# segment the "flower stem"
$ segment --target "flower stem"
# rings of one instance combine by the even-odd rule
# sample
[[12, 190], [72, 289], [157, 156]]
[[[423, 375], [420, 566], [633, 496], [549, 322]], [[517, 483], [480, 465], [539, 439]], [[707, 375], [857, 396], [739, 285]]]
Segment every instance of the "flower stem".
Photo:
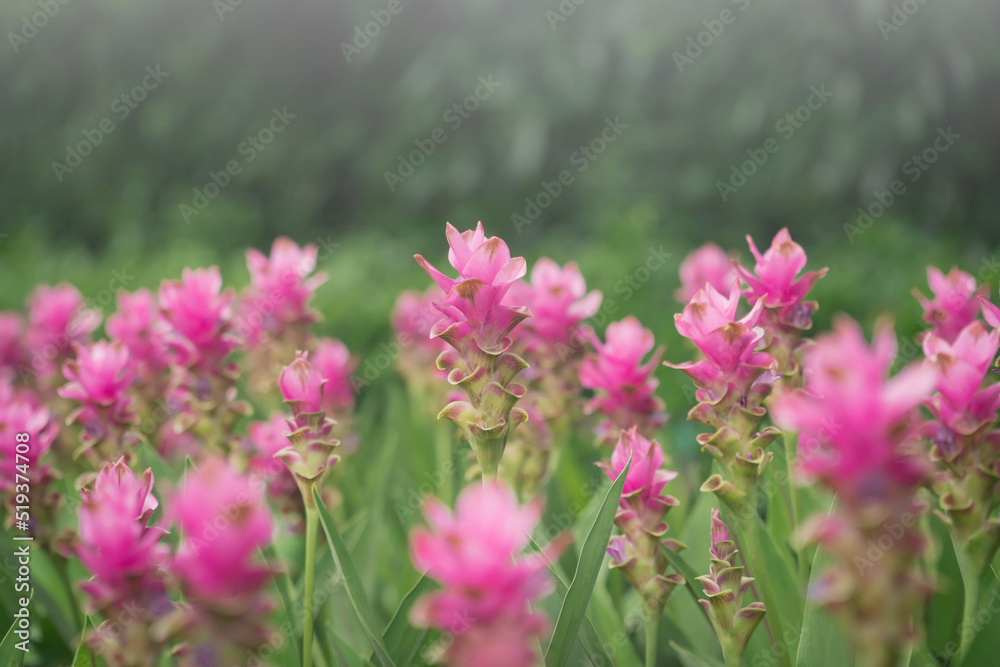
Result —
[[976, 634], [971, 630], [975, 627], [979, 593], [979, 573], [964, 545], [952, 533], [952, 540], [963, 581], [964, 597], [962, 622], [959, 629], [959, 659], [963, 660], [970, 647], [971, 640]]
[[656, 612], [646, 609], [644, 613], [645, 635], [645, 667], [656, 667], [656, 663], [658, 632], [657, 634], [660, 614]]
[[[791, 533], [794, 536], [801, 522], [797, 489], [791, 482], [794, 463], [797, 456], [797, 442], [798, 436], [797, 432], [790, 433], [786, 432], [783, 436], [785, 451], [785, 456], [788, 491], [787, 495], [790, 513]], [[804, 554], [804, 549], [797, 549], [797, 569], [802, 590], [807, 590], [810, 575]]]
[[318, 529], [318, 513], [311, 497], [306, 502], [306, 536], [303, 605], [304, 614], [302, 667], [311, 667], [312, 663], [313, 635], [314, 631], [314, 583], [317, 535]]

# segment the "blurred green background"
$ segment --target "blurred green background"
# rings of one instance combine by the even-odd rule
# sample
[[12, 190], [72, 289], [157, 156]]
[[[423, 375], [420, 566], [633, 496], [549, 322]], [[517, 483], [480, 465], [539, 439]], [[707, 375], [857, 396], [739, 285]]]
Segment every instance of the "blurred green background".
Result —
[[[324, 332], [344, 339], [362, 360], [392, 338], [387, 316], [400, 289], [430, 284], [411, 258], [415, 251], [441, 262], [446, 219], [464, 230], [481, 220], [519, 255], [578, 261], [589, 282], [615, 301], [614, 319], [634, 313], [668, 345], [667, 358], [677, 362], [691, 355], [672, 327], [678, 264], [690, 249], [709, 239], [749, 257], [743, 236], [751, 232], [763, 248], [783, 225], [808, 249], [811, 267], [832, 267], [814, 292], [821, 305], [816, 327], [824, 329], [835, 311], [847, 311], [869, 325], [880, 311], [894, 311], [904, 343], [919, 329], [919, 309], [909, 289], [925, 285], [925, 264], [958, 265], [995, 285], [1000, 137], [1000, 4], [986, 0], [685, 1], [374, 0], [5, 0], [0, 7], [5, 42], [0, 48], [0, 309], [19, 309], [35, 284], [69, 280], [107, 313], [110, 295], [123, 281], [130, 290], [177, 276], [183, 267], [219, 263], [230, 285], [248, 281], [242, 253], [247, 246], [267, 248], [277, 234], [320, 245], [321, 268], [332, 276], [317, 296]], [[897, 178], [906, 189], [867, 229], [847, 227]], [[660, 246], [671, 258], [635, 291], [624, 282]], [[662, 369], [663, 395], [674, 414], [685, 412], [684, 381]], [[626, 125], [599, 155], [580, 156], [600, 136], [608, 118]], [[548, 205], [538, 194], [565, 169], [574, 177]], [[755, 172], [723, 199], [718, 183], [731, 180], [734, 168]], [[778, 147], [761, 166], [743, 164], [771, 140]], [[916, 173], [905, 165], [927, 149], [936, 161]], [[948, 127], [959, 137], [942, 153], [931, 147]], [[240, 170], [217, 190], [208, 185], [232, 163]], [[530, 224], [516, 222], [530, 205], [543, 204]], [[829, 99], [806, 108], [812, 90], [830, 91]]]

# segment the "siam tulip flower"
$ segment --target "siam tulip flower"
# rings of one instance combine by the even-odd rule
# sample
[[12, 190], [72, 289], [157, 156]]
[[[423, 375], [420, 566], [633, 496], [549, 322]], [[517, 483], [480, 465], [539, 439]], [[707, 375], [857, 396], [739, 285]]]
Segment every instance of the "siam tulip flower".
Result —
[[193, 636], [194, 652], [206, 664], [227, 664], [264, 644], [266, 634], [263, 620], [272, 607], [263, 589], [273, 570], [260, 562], [260, 551], [271, 543], [272, 523], [270, 513], [262, 496], [262, 489], [250, 476], [238, 474], [223, 458], [212, 456], [203, 461], [198, 468], [189, 472], [180, 489], [172, 499], [171, 514], [184, 536], [172, 568], [190, 607], [184, 612], [186, 630]]
[[476, 667], [488, 665], [531, 666], [539, 660], [535, 650], [537, 639], [547, 632], [548, 618], [530, 608], [551, 591], [546, 564], [558, 556], [565, 544], [561, 538], [541, 554], [522, 555], [541, 516], [542, 507], [540, 501], [521, 507], [512, 492], [498, 482], [488, 482], [481, 486], [467, 487], [458, 497], [454, 513], [433, 497], [425, 503], [425, 513], [431, 529], [417, 528], [410, 535], [410, 553], [415, 567], [442, 584], [442, 589], [419, 599], [411, 611], [410, 620], [417, 627], [432, 627], [456, 636], [443, 659], [450, 667]]
[[24, 362], [24, 352], [22, 346], [22, 336], [24, 328], [23, 319], [17, 313], [0, 312], [0, 377], [14, 378], [17, 368]]
[[450, 347], [442, 338], [431, 338], [431, 329], [442, 318], [442, 314], [433, 304], [447, 295], [435, 284], [422, 293], [411, 290], [404, 291], [398, 297], [391, 316], [391, 321], [400, 349], [397, 368], [406, 381], [412, 397], [416, 403], [428, 403], [427, 409], [440, 404], [444, 396], [441, 380], [447, 380], [448, 371], [437, 367], [436, 361], [440, 354]]
[[66, 362], [63, 372], [68, 382], [58, 390], [59, 396], [82, 404], [67, 417], [67, 423], [80, 423], [83, 427], [81, 452], [96, 446], [103, 446], [105, 457], [119, 453], [125, 443], [124, 436], [129, 426], [138, 422], [126, 393], [134, 379], [134, 371], [130, 362], [128, 349], [118, 342], [99, 341], [88, 347], [76, 345], [77, 358]]
[[352, 358], [346, 345], [339, 340], [328, 338], [321, 338], [317, 342], [312, 353], [312, 362], [326, 382], [323, 389], [322, 407], [324, 412], [339, 418], [348, 416], [355, 406], [355, 391], [350, 378], [357, 365]]
[[678, 499], [663, 493], [665, 485], [679, 474], [662, 468], [664, 455], [659, 443], [645, 439], [635, 427], [622, 432], [609, 464], [598, 463], [611, 480], [616, 479], [631, 459], [614, 523], [623, 534], [612, 539], [607, 552], [612, 556], [611, 567], [622, 568], [626, 577], [643, 599], [647, 613], [658, 619], [673, 588], [686, 582], [679, 574], [667, 574], [669, 562], [663, 552], [663, 547], [678, 552], [687, 547], [678, 541], [663, 537], [669, 528], [664, 519], [670, 509], [678, 504]]
[[327, 381], [309, 361], [309, 353], [298, 351], [293, 363], [285, 367], [280, 376], [279, 384], [283, 397], [292, 409], [293, 417], [286, 422], [290, 431], [285, 434], [290, 444], [274, 454], [283, 460], [295, 478], [307, 507], [313, 507], [312, 487], [322, 488], [323, 481], [341, 457], [333, 453], [340, 442], [330, 437], [331, 431], [336, 422], [326, 417], [322, 408]]
[[218, 266], [207, 269], [184, 269], [181, 281], [163, 281], [159, 293], [159, 303], [163, 318], [172, 328], [168, 343], [176, 353], [178, 365], [194, 369], [197, 373], [216, 374], [223, 371], [222, 361], [235, 346], [236, 341], [230, 334], [234, 296], [231, 288], [222, 292], [222, 281]]
[[[30, 492], [31, 510], [28, 520], [28, 529], [33, 537], [46, 546], [52, 546], [55, 538], [56, 518], [61, 500], [54, 484], [59, 475], [43, 461], [58, 433], [58, 426], [48, 410], [30, 390], [15, 390], [6, 379], [0, 378], [0, 501], [11, 510], [6, 513], [6, 528], [12, 528], [16, 519], [15, 506], [15, 494], [18, 490], [18, 474], [28, 477], [31, 485]], [[27, 443], [19, 443], [18, 434], [27, 434]]]
[[948, 342], [953, 342], [960, 332], [978, 317], [980, 300], [988, 295], [988, 286], [984, 285], [978, 288], [974, 277], [953, 267], [947, 275], [930, 265], [927, 269], [928, 283], [933, 294], [934, 299], [927, 299], [916, 287], [913, 292], [924, 311], [924, 320], [931, 325], [931, 329], [936, 336]]
[[654, 395], [659, 382], [652, 376], [663, 354], [663, 347], [656, 350], [651, 358], [643, 365], [643, 359], [654, 347], [653, 335], [635, 318], [631, 316], [608, 326], [604, 344], [594, 335], [591, 341], [596, 353], [585, 358], [580, 371], [580, 382], [585, 387], [595, 390], [596, 395], [587, 405], [587, 412], [600, 411], [604, 418], [596, 430], [603, 444], [612, 444], [621, 429], [638, 426], [641, 432], [650, 435], [667, 421], [663, 401]]
[[86, 640], [110, 664], [116, 666], [154, 666], [164, 643], [153, 638], [152, 626], [170, 610], [164, 580], [169, 551], [160, 541], [166, 530], [147, 524], [158, 503], [152, 492], [154, 478], [150, 468], [138, 480], [121, 457], [116, 463], [107, 463], [98, 474], [92, 490], [81, 489], [82, 503], [79, 508], [79, 537], [75, 553], [93, 577], [81, 587], [90, 599], [90, 607], [107, 619]]
[[67, 284], [61, 284], [54, 287], [39, 286], [28, 300], [29, 320], [24, 339], [24, 351], [30, 357], [28, 361], [34, 373], [41, 376], [42, 389], [47, 389], [52, 380], [56, 378], [62, 363], [72, 355], [72, 343], [87, 343], [91, 333], [99, 326], [101, 318], [99, 311], [86, 308], [82, 296], [76, 288]]
[[746, 606], [742, 606], [742, 600], [754, 578], [743, 576], [744, 567], [737, 564], [736, 555], [738, 551], [735, 542], [730, 539], [728, 527], [722, 520], [718, 509], [713, 508], [711, 520], [710, 574], [698, 577], [707, 598], [699, 600], [709, 617], [722, 647], [724, 657], [727, 666], [739, 666], [751, 636], [766, 614], [765, 606], [759, 602], [752, 602]]
[[166, 369], [169, 361], [167, 357], [167, 326], [159, 317], [156, 297], [149, 290], [140, 289], [133, 293], [120, 292], [117, 297], [118, 311], [108, 318], [106, 326], [109, 337], [114, 341], [119, 341], [127, 348], [130, 360], [143, 383], [154, 382], [154, 378]]
[[774, 238], [770, 247], [764, 254], [760, 253], [751, 237], [747, 235], [747, 241], [756, 260], [753, 272], [741, 266], [736, 267], [740, 277], [749, 286], [745, 294], [751, 305], [763, 304], [763, 309], [760, 324], [765, 334], [766, 349], [776, 360], [776, 371], [785, 375], [793, 375], [798, 368], [797, 355], [801, 333], [812, 326], [811, 317], [819, 305], [813, 301], [804, 301], [805, 297], [819, 279], [827, 275], [827, 268], [800, 274], [807, 262], [807, 256], [803, 248], [792, 240], [787, 228], [783, 228]]
[[936, 386], [937, 392], [926, 404], [935, 419], [924, 424], [924, 435], [932, 442], [931, 458], [941, 465], [932, 485], [939, 498], [943, 518], [950, 528], [958, 543], [962, 544], [978, 569], [984, 568], [992, 559], [1000, 543], [1000, 521], [996, 517], [1000, 496], [996, 491], [1000, 476], [1000, 431], [994, 426], [1000, 405], [1000, 383], [983, 384], [1000, 346], [1000, 330], [987, 331], [981, 321], [975, 320], [963, 329], [951, 344], [933, 333], [928, 333], [923, 341], [924, 355], [939, 371]]
[[985, 294], [979, 297], [979, 301], [983, 317], [992, 328], [1000, 328], [1000, 309], [989, 301]]
[[679, 270], [681, 286], [674, 294], [675, 299], [682, 304], [690, 301], [698, 291], [709, 285], [722, 294], [729, 293], [734, 283], [737, 283], [737, 274], [733, 266], [733, 261], [720, 247], [713, 243], [706, 243], [689, 254], [681, 264]]
[[494, 478], [509, 435], [527, 416], [523, 409], [513, 407], [527, 390], [512, 380], [528, 366], [524, 360], [509, 351], [511, 330], [531, 314], [525, 308], [503, 305], [503, 299], [511, 285], [526, 273], [524, 258], [511, 258], [507, 245], [497, 237], [486, 238], [481, 222], [476, 229], [460, 233], [450, 223], [445, 226], [450, 247], [449, 262], [459, 273], [457, 280], [446, 276], [431, 265], [419, 254], [415, 259], [447, 295], [433, 304], [445, 316], [432, 327], [431, 336], [446, 341], [453, 349], [438, 356], [437, 367], [449, 370], [448, 382], [466, 392], [468, 401], [453, 401], [442, 410], [438, 417], [447, 417], [463, 428], [482, 469], [484, 478]]
[[[928, 363], [912, 363], [891, 379], [886, 378], [896, 352], [896, 339], [890, 327], [878, 326], [872, 348], [866, 344], [859, 326], [847, 317], [835, 319], [835, 332], [819, 336], [804, 356], [805, 389], [779, 394], [772, 408], [777, 424], [801, 431], [797, 474], [803, 482], [818, 482], [837, 495], [838, 509], [834, 515], [816, 515], [799, 530], [802, 542], [818, 541], [836, 560], [834, 568], [824, 573], [809, 593], [814, 600], [838, 612], [866, 665], [894, 665], [911, 639], [912, 617], [930, 594], [930, 586], [918, 568], [926, 544], [916, 518], [926, 509], [916, 496], [930, 469], [913, 447], [918, 431], [918, 407], [932, 390], [938, 373]], [[890, 530], [893, 546], [874, 559], [864, 557], [866, 545], [883, 540]]]
[[283, 511], [299, 513], [303, 512], [303, 499], [300, 493], [294, 475], [276, 455], [290, 445], [287, 435], [289, 428], [287, 422], [281, 413], [274, 412], [267, 421], [256, 421], [251, 423], [247, 430], [247, 444], [250, 454], [249, 462], [250, 470], [266, 480], [269, 495], [276, 500]]
[[283, 327], [310, 325], [318, 319], [318, 314], [310, 308], [309, 304], [317, 288], [326, 282], [328, 276], [323, 272], [310, 276], [316, 266], [318, 250], [314, 243], [301, 247], [289, 238], [279, 237], [273, 242], [269, 258], [255, 249], [248, 249], [246, 255], [247, 265], [251, 275], [251, 289], [247, 295], [252, 305], [262, 306], [265, 302], [271, 306], [260, 310], [268, 312], [263, 325], [264, 330], [273, 335]]

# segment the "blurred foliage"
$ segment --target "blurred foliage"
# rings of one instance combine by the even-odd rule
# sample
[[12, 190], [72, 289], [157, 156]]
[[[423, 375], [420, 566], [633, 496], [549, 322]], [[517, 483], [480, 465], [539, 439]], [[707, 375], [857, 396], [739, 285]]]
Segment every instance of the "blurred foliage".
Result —
[[[1000, 94], [999, 5], [988, 1], [920, 2], [897, 31], [882, 29], [900, 3], [887, 0], [751, 0], [681, 3], [496, 0], [403, 0], [390, 15], [388, 0], [182, 0], [143, 2], [69, 0], [26, 41], [14, 39], [41, 6], [38, 0], [9, 0], [0, 7], [7, 43], [0, 50], [0, 93], [5, 121], [0, 129], [0, 282], [0, 307], [19, 308], [35, 283], [71, 280], [96, 301], [117, 269], [135, 274], [130, 289], [177, 275], [185, 265], [220, 263], [229, 282], [243, 284], [242, 249], [267, 246], [279, 234], [318, 244], [330, 282], [317, 296], [329, 330], [363, 353], [392, 338], [386, 316], [399, 289], [429, 282], [410, 259], [413, 252], [441, 256], [445, 219], [465, 228], [481, 219], [519, 254], [579, 260], [592, 285], [617, 301], [618, 315], [637, 313], [679, 359], [687, 354], [671, 325], [677, 265], [689, 249], [710, 238], [749, 257], [742, 235], [752, 232], [762, 246], [784, 224], [805, 245], [813, 262], [833, 269], [817, 289], [823, 328], [834, 311], [846, 310], [869, 324], [880, 310], [896, 311], [906, 336], [917, 330], [919, 310], [909, 294], [929, 262], [975, 270], [1000, 242], [996, 225]], [[843, 228], [901, 173], [902, 165], [949, 125], [961, 138], [862, 235], [849, 239]], [[772, 136], [781, 148], [724, 202], [717, 185]], [[242, 168], [200, 214], [184, 218], [181, 208], [233, 159]], [[106, 117], [115, 127], [60, 182], [53, 167]], [[448, 137], [393, 191], [385, 177], [438, 128]], [[619, 281], [639, 267], [654, 244], [673, 256], [627, 301]], [[775, 127], [821, 85], [834, 95], [787, 139]], [[628, 126], [582, 173], [573, 153], [597, 138], [610, 117]], [[565, 169], [575, 178], [529, 226], [512, 222]], [[296, 116], [251, 162], [240, 146], [267, 126], [275, 108]], [[458, 126], [448, 109], [476, 92], [482, 78], [500, 83]], [[121, 99], [158, 66], [169, 74], [123, 117]], [[682, 67], [677, 57], [700, 39], [706, 46]]]

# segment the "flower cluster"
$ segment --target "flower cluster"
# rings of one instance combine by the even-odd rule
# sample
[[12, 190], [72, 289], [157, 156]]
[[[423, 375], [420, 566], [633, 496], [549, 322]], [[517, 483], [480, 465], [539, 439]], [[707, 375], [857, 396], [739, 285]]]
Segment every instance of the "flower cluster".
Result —
[[481, 486], [470, 486], [459, 495], [454, 513], [437, 500], [429, 500], [425, 505], [425, 514], [431, 529], [415, 528], [410, 537], [411, 557], [417, 568], [442, 585], [442, 589], [418, 600], [411, 612], [411, 621], [419, 627], [432, 627], [454, 635], [443, 660], [451, 667], [527, 667], [537, 664], [536, 642], [548, 628], [548, 618], [530, 608], [552, 589], [547, 573], [547, 562], [557, 558], [566, 542], [558, 540], [541, 554], [522, 555], [541, 516], [542, 505], [537, 502], [521, 507], [510, 490], [496, 482], [488, 482]]
[[449, 224], [445, 227], [450, 248], [449, 261], [460, 276], [456, 280], [440, 272], [418, 254], [415, 259], [447, 295], [433, 304], [445, 316], [432, 327], [431, 336], [446, 341], [454, 349], [443, 352], [437, 359], [438, 368], [449, 370], [448, 381], [465, 392], [468, 401], [453, 401], [442, 410], [438, 417], [447, 417], [463, 428], [485, 477], [494, 477], [510, 433], [528, 417], [525, 411], [514, 406], [527, 390], [513, 379], [528, 366], [524, 360], [509, 351], [512, 329], [531, 314], [525, 308], [503, 305], [503, 299], [512, 284], [526, 273], [524, 258], [512, 258], [506, 244], [497, 237], [486, 238], [481, 222], [476, 229], [461, 233]]
[[622, 431], [609, 464], [598, 463], [611, 479], [616, 479], [631, 459], [614, 523], [623, 534], [612, 538], [608, 548], [612, 567], [620, 568], [641, 597], [648, 613], [659, 615], [674, 588], [686, 582], [679, 574], [668, 574], [669, 562], [663, 552], [664, 548], [679, 552], [686, 547], [678, 541], [663, 537], [669, 528], [664, 519], [670, 508], [678, 504], [678, 499], [663, 493], [665, 485], [679, 474], [662, 468], [664, 455], [659, 443], [645, 439], [634, 427], [627, 431]]
[[585, 358], [580, 369], [580, 381], [583, 386], [595, 390], [595, 396], [587, 405], [587, 412], [600, 412], [603, 418], [597, 428], [597, 434], [603, 444], [613, 444], [621, 430], [637, 426], [641, 433], [652, 436], [667, 420], [663, 402], [654, 394], [659, 382], [652, 376], [664, 352], [662, 347], [656, 350], [647, 362], [642, 361], [655, 345], [652, 332], [644, 328], [636, 318], [631, 316], [607, 326], [606, 341], [602, 343], [594, 334], [590, 336], [595, 353]]
[[[885, 379], [896, 351], [896, 339], [890, 327], [879, 325], [872, 348], [867, 345], [859, 326], [844, 315], [835, 320], [835, 332], [819, 336], [804, 356], [805, 389], [779, 395], [773, 405], [774, 420], [783, 427], [800, 431], [798, 469], [804, 481], [818, 482], [837, 495], [837, 510], [833, 515], [818, 515], [801, 528], [803, 541], [816, 541], [836, 558], [836, 567], [824, 573], [810, 592], [812, 599], [837, 611], [869, 665], [893, 665], [911, 638], [913, 615], [929, 594], [931, 588], [917, 565], [926, 544], [915, 519], [925, 508], [915, 495], [928, 476], [929, 466], [918, 450], [919, 416], [917, 408], [933, 389], [936, 374], [933, 367], [922, 362], [912, 364], [890, 379]], [[878, 542], [890, 530], [894, 545], [875, 560], [865, 559], [867, 545]]]
[[681, 286], [674, 294], [676, 300], [681, 303], [686, 303], [692, 299], [696, 293], [707, 285], [711, 286], [721, 293], [728, 293], [733, 285], [737, 280], [737, 274], [731, 258], [717, 245], [713, 243], [706, 243], [696, 250], [691, 252], [680, 265], [679, 271]]
[[38, 389], [48, 392], [58, 383], [58, 375], [63, 363], [71, 357], [73, 343], [88, 343], [92, 332], [100, 325], [101, 317], [98, 311], [86, 307], [82, 296], [76, 288], [67, 284], [61, 284], [54, 287], [39, 286], [28, 300], [28, 327], [24, 334], [25, 363], [30, 375], [37, 379]]
[[720, 643], [727, 665], [739, 665], [751, 636], [766, 614], [766, 608], [761, 602], [754, 602], [742, 607], [742, 601], [754, 578], [744, 576], [744, 567], [737, 564], [736, 556], [738, 551], [734, 542], [730, 539], [729, 528], [722, 520], [718, 509], [713, 508], [711, 520], [710, 574], [698, 577], [707, 599], [698, 600], [709, 616]]

